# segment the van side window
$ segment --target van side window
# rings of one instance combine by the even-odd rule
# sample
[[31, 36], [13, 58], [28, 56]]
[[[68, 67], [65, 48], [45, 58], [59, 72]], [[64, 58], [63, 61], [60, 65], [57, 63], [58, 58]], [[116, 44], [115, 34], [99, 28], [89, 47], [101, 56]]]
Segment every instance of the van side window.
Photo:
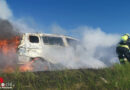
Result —
[[53, 45], [57, 45], [64, 46], [64, 44], [62, 38], [58, 37], [53, 37], [43, 36], [43, 42], [46, 44]]
[[77, 46], [79, 42], [76, 40], [68, 38], [66, 38], [67, 42], [68, 42], [69, 46], [76, 47]]
[[36, 36], [29, 36], [29, 39], [31, 43], [39, 43], [39, 38]]

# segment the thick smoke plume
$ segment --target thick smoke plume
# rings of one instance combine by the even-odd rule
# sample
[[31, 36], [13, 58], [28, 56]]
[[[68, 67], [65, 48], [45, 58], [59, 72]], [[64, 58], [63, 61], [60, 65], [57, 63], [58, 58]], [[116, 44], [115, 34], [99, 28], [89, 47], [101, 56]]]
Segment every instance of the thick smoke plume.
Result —
[[[104, 65], [107, 66], [109, 66], [116, 62], [118, 62], [118, 59], [116, 53], [116, 46], [120, 39], [120, 36], [115, 34], [109, 34], [105, 33], [98, 28], [97, 29], [87, 28], [83, 28], [86, 30], [83, 35], [83, 41], [82, 41], [84, 46], [87, 48], [87, 51], [84, 59], [87, 58], [86, 63], [89, 62], [90, 62], [90, 66], [93, 67], [100, 67]], [[93, 63], [93, 61], [94, 63], [96, 60], [97, 64], [96, 62], [94, 66]], [[99, 64], [100, 62], [100, 65], [95, 65], [98, 64]]]
[[67, 48], [46, 48], [45, 53], [46, 51], [46, 57], [49, 57], [57, 61], [54, 61], [58, 63], [59, 63], [68, 68], [69, 69], [87, 68], [101, 68], [110, 66], [114, 64], [115, 63], [119, 63], [118, 60], [116, 53], [116, 46], [119, 41], [120, 37], [119, 35], [113, 34], [108, 34], [104, 32], [99, 28], [95, 29], [87, 27], [81, 27], [75, 30], [82, 31], [83, 31], [83, 34], [80, 36], [82, 36], [79, 41], [80, 41], [77, 46], [76, 48], [69, 47]]
[[16, 31], [16, 30], [11, 23], [7, 20], [0, 20], [0, 39], [9, 39], [14, 37], [20, 34], [18, 33], [20, 32]]

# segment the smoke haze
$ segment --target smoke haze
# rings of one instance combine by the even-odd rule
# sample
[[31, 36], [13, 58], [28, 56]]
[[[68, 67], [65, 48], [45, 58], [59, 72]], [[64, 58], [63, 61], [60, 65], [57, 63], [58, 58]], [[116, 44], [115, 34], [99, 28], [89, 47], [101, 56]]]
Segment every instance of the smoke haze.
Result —
[[87, 27], [81, 27], [77, 29], [79, 30], [83, 30], [82, 37], [80, 39], [80, 45], [76, 47], [76, 49], [71, 48], [73, 47], [63, 48], [48, 48], [44, 51], [46, 51], [46, 57], [50, 57], [56, 60], [57, 62], [70, 69], [87, 68], [101, 68], [110, 66], [114, 64], [115, 63], [119, 63], [118, 60], [117, 56], [115, 50], [116, 52], [116, 46], [120, 39], [120, 36], [115, 34], [107, 34], [100, 30], [102, 29], [99, 28], [95, 29]]
[[0, 39], [8, 39], [13, 38], [13, 37], [18, 35], [19, 34], [18, 30], [13, 27], [13, 26], [9, 21], [5, 20], [0, 20]]
[[7, 3], [6, 4], [6, 0], [0, 0], [0, 18], [5, 20], [9, 19], [13, 16], [12, 12], [9, 7]]
[[[116, 45], [119, 41], [119, 39], [120, 35], [114, 34], [108, 34], [104, 32], [99, 28], [91, 28], [86, 26], [82, 26], [74, 29], [71, 31], [78, 31], [78, 33], [76, 34], [71, 33], [73, 34], [71, 35], [76, 37], [78, 36], [82, 36], [79, 39], [81, 45], [78, 45], [76, 49], [74, 49], [71, 47], [66, 48], [62, 49], [58, 48], [59, 49], [51, 48], [46, 48], [45, 52], [47, 57], [50, 57], [57, 60], [57, 63], [61, 64], [69, 69], [88, 68], [101, 68], [113, 65], [115, 63], [119, 63], [116, 54], [115, 49]], [[13, 20], [10, 18], [14, 18], [12, 12], [8, 6], [6, 2], [6, 0], [0, 0], [0, 39], [10, 38], [18, 34], [19, 33], [18, 29], [19, 30], [22, 32], [37, 32], [37, 31], [27, 25], [26, 23], [19, 19], [20, 20]], [[52, 33], [65, 34], [67, 34], [66, 30], [58, 25], [56, 24], [55, 24], [51, 26]], [[0, 56], [1, 60], [4, 58]]]

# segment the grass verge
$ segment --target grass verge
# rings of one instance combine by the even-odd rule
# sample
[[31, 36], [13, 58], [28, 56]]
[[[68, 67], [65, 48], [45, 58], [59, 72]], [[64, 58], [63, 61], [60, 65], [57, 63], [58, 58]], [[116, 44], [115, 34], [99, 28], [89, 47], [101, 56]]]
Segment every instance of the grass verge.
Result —
[[124, 65], [119, 65], [117, 64], [112, 67], [108, 68], [100, 69], [93, 70], [95, 69], [88, 69], [70, 70], [59, 71], [45, 72], [34, 72], [36, 73], [30, 72], [26, 72], [22, 73], [17, 71], [13, 73], [4, 73], [0, 72], [0, 77], [4, 78], [4, 83], [9, 82], [13, 83], [15, 85], [13, 89], [14, 90], [130, 90], [130, 65], [129, 63]]

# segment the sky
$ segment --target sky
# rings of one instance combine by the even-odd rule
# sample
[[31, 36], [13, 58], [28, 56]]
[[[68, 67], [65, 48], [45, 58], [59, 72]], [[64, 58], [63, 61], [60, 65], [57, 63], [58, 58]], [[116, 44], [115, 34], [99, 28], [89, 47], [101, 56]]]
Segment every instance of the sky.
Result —
[[54, 24], [56, 24], [68, 31], [72, 29], [76, 28], [80, 26], [86, 26], [96, 28], [101, 28], [102, 30], [103, 31], [107, 33], [118, 33], [120, 34], [125, 33], [129, 33], [130, 31], [130, 0], [6, 0], [8, 5], [12, 11], [15, 18], [23, 18], [29, 22], [33, 27], [33, 25], [41, 30]]

